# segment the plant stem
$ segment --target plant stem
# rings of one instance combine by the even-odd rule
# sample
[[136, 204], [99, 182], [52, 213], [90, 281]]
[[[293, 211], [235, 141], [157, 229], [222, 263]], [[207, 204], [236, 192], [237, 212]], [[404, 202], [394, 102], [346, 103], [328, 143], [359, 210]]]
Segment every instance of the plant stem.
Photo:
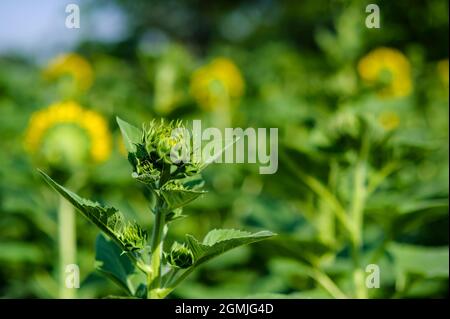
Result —
[[317, 179], [312, 176], [305, 173], [293, 164], [286, 154], [281, 153], [281, 155], [287, 165], [294, 174], [298, 177], [318, 196], [325, 202], [328, 204], [335, 214], [337, 219], [348, 232], [352, 232], [352, 227], [349, 222], [348, 217], [345, 210], [336, 196], [328, 190], [328, 188], [324, 185]]
[[353, 273], [355, 288], [355, 296], [358, 298], [367, 298], [368, 296], [364, 278], [364, 273], [361, 267], [360, 252], [362, 244], [363, 222], [364, 209], [367, 192], [366, 181], [367, 183], [367, 160], [369, 149], [368, 133], [364, 134], [360, 153], [356, 164], [354, 176], [354, 185], [351, 210], [350, 214], [353, 225], [352, 234], [352, 253], [354, 269]]
[[[331, 208], [330, 209], [328, 204], [321, 199], [318, 204], [318, 209], [316, 221], [319, 232], [319, 238], [324, 242], [334, 246], [336, 243], [336, 237], [335, 228], [336, 230], [335, 216]], [[336, 160], [331, 160], [330, 167], [328, 182], [328, 188], [332, 194], [337, 194], [337, 180], [339, 172], [339, 166]]]
[[223, 130], [226, 128], [231, 126], [231, 112], [230, 99], [227, 93], [223, 93], [225, 94], [221, 94], [214, 108], [213, 115], [213, 119], [215, 126], [221, 130]]
[[153, 299], [156, 298], [160, 298], [158, 291], [161, 287], [161, 261], [163, 249], [163, 234], [165, 223], [165, 213], [162, 208], [163, 204], [163, 201], [158, 195], [155, 210], [155, 222], [153, 228], [151, 243], [151, 271], [148, 275], [148, 297]]
[[395, 162], [390, 162], [383, 167], [369, 182], [367, 188], [367, 196], [368, 196], [373, 193], [384, 180], [391, 174], [400, 168], [400, 167], [399, 163]]
[[66, 275], [65, 270], [68, 265], [76, 263], [76, 239], [75, 216], [74, 207], [61, 196], [58, 211], [58, 242], [59, 264], [59, 298], [64, 299], [71, 299], [76, 298], [76, 289], [67, 287], [66, 284]]
[[314, 279], [326, 290], [330, 293], [330, 295], [337, 299], [346, 299], [348, 298], [342, 291], [327, 274], [323, 272], [316, 268], [311, 267], [309, 271], [310, 272], [310, 276]]

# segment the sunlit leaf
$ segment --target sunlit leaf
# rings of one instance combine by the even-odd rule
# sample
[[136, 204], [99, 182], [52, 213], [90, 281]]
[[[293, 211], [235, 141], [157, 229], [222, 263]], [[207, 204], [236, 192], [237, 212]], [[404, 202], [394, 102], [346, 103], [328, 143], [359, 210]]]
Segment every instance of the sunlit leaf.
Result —
[[224, 253], [234, 248], [267, 239], [274, 236], [275, 234], [269, 231], [262, 231], [255, 233], [231, 229], [214, 229], [207, 234], [201, 243], [191, 235], [187, 235], [187, 242], [194, 255], [195, 262], [193, 266], [197, 266], [205, 262], [214, 257]]
[[60, 185], [43, 172], [39, 170], [39, 171], [47, 183], [65, 198], [74, 206], [78, 209], [80, 213], [93, 223], [112, 239], [125, 251], [134, 251], [144, 248], [146, 244], [147, 233], [137, 224], [126, 220], [122, 213], [115, 208], [108, 206], [104, 206], [98, 203], [83, 198]]
[[121, 119], [118, 117], [116, 117], [117, 122], [120, 128], [125, 146], [127, 150], [127, 151], [132, 153], [136, 152], [136, 148], [135, 144], [139, 143], [141, 140], [142, 135], [142, 131], [138, 128]]
[[167, 211], [173, 211], [186, 205], [200, 196], [206, 192], [201, 190], [204, 180], [198, 179], [187, 178], [182, 180], [175, 180], [165, 184], [159, 192], [164, 199], [167, 206]]

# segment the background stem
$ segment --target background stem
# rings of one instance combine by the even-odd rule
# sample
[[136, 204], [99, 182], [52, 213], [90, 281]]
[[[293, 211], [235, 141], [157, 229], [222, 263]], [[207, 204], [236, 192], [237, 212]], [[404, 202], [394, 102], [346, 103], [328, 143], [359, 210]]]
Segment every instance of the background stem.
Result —
[[310, 276], [318, 282], [333, 298], [340, 299], [346, 299], [348, 298], [342, 291], [327, 274], [321, 271], [317, 268], [311, 268], [309, 271]]
[[71, 299], [76, 298], [76, 288], [66, 288], [66, 276], [65, 269], [67, 265], [76, 263], [76, 239], [75, 216], [74, 207], [62, 197], [60, 197], [60, 200], [58, 212], [58, 243], [59, 265], [59, 298], [64, 299]]
[[355, 287], [355, 296], [358, 298], [368, 298], [367, 290], [365, 285], [364, 274], [361, 263], [360, 252], [362, 248], [363, 238], [363, 224], [364, 210], [367, 193], [367, 160], [369, 149], [368, 133], [364, 134], [360, 153], [356, 164], [354, 176], [354, 186], [351, 210], [350, 214], [353, 226], [352, 241], [352, 255], [354, 268], [353, 275]]
[[320, 198], [326, 203], [327, 203], [334, 213], [337, 219], [342, 225], [348, 233], [352, 233], [352, 225], [349, 220], [346, 211], [336, 196], [320, 181], [314, 177], [305, 173], [296, 166], [288, 156], [288, 155], [282, 152], [280, 155], [284, 162], [286, 166], [307, 186]]

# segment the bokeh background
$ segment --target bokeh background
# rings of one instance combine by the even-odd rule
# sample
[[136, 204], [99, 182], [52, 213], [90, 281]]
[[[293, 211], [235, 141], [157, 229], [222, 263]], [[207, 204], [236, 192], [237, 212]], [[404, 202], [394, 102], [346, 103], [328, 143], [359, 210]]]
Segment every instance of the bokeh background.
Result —
[[[150, 228], [153, 219], [146, 203], [147, 193], [129, 177], [131, 172], [115, 119], [117, 115], [137, 125], [155, 118], [202, 120], [207, 125], [218, 127], [275, 127], [279, 129], [279, 169], [275, 175], [259, 175], [257, 164], [216, 164], [204, 171], [208, 194], [187, 207], [190, 217], [174, 223], [168, 240], [181, 239], [186, 232], [201, 237], [210, 229], [220, 227], [270, 230], [279, 234], [275, 239], [232, 251], [210, 262], [190, 277], [171, 297], [178, 298], [242, 297], [325, 298], [355, 296], [354, 277], [358, 267], [376, 263], [381, 269], [381, 288], [366, 291], [371, 298], [438, 298], [448, 296], [448, 107], [449, 100], [448, 31], [448, 1], [376, 1], [380, 9], [381, 29], [367, 29], [365, 7], [373, 1], [141, 1], [14, 1], [0, 1], [0, 296], [4, 298], [62, 298], [58, 283], [60, 271], [58, 231], [63, 227], [57, 218], [62, 202], [37, 175], [36, 167], [42, 168], [58, 181], [86, 197], [113, 205]], [[81, 288], [76, 290], [76, 298], [96, 298], [118, 293], [118, 288], [95, 272], [94, 243], [98, 230], [77, 214], [76, 221], [76, 260], [81, 270]], [[361, 237], [357, 260], [346, 230], [336, 215], [343, 211], [357, 227]], [[71, 2], [80, 5], [81, 29], [67, 29], [65, 6]], [[363, 220], [354, 221], [354, 210], [364, 213]]]

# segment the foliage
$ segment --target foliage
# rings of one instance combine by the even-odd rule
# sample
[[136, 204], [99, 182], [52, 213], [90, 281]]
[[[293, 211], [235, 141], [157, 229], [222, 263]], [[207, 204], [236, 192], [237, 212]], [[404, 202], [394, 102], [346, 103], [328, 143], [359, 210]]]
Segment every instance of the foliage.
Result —
[[[448, 41], [448, 2], [440, 0], [425, 1], [412, 6], [409, 1], [380, 1], [381, 29], [369, 29], [364, 26], [366, 1], [217, 1], [205, 3], [174, 1], [119, 0], [81, 5], [83, 31], [101, 22], [98, 13], [112, 6], [129, 18], [123, 24], [127, 31], [118, 41], [84, 38], [74, 46], [73, 53], [63, 54], [44, 45], [33, 53], [0, 51], [0, 296], [7, 298], [62, 298], [59, 288], [64, 271], [60, 260], [61, 208], [66, 203], [45, 186], [35, 168], [39, 167], [65, 188], [52, 184], [83, 210], [85, 217], [75, 219], [76, 261], [80, 268], [81, 286], [75, 291], [80, 299], [122, 295], [147, 297], [146, 271], [152, 249], [148, 247], [156, 215], [147, 211], [161, 200], [170, 231], [165, 234], [161, 285], [167, 288], [182, 280], [168, 298], [253, 297], [286, 298], [439, 298], [448, 296]], [[154, 165], [153, 157], [163, 155], [171, 140], [157, 141], [151, 137], [159, 131], [160, 117], [176, 126], [178, 120], [200, 119], [205, 127], [279, 128], [279, 168], [275, 175], [260, 175], [255, 164], [216, 165], [211, 170], [194, 165], [180, 169], [179, 174], [160, 186], [161, 174], [170, 163], [170, 156]], [[379, 289], [365, 289], [361, 286], [369, 264], [378, 264], [381, 273]], [[278, 234], [274, 239], [235, 248], [213, 259], [216, 250], [265, 237], [258, 230], [267, 228]], [[213, 243], [212, 239], [226, 239], [211, 229], [224, 229], [239, 237]], [[135, 123], [154, 123], [154, 128], [138, 128], [116, 119], [116, 115]], [[21, 11], [39, 17], [38, 9], [21, 4]], [[47, 21], [57, 31], [66, 14], [62, 9], [58, 21]], [[83, 199], [75, 193], [112, 205], [108, 206]], [[235, 229], [249, 229], [244, 241]], [[88, 224], [92, 217], [104, 235]], [[128, 152], [133, 174], [131, 179], [127, 162]], [[99, 272], [118, 284], [110, 284]], [[25, 27], [27, 21], [15, 19]]]
[[[151, 241], [147, 246], [147, 232], [134, 222], [126, 221], [123, 215], [115, 208], [101, 205], [80, 197], [57, 183], [44, 173], [40, 171], [46, 182], [80, 211], [82, 215], [92, 222], [120, 248], [115, 248], [113, 243], [99, 237], [96, 246], [97, 250], [96, 259], [100, 265], [98, 269], [117, 283], [131, 296], [138, 297], [161, 298], [166, 296], [191, 272], [202, 263], [231, 249], [271, 237], [275, 234], [268, 231], [252, 233], [227, 229], [211, 230], [200, 244], [192, 235], [187, 235], [187, 245], [173, 245], [169, 254], [170, 262], [162, 258], [167, 254], [162, 250], [169, 222], [173, 219], [174, 211], [181, 209], [197, 197], [201, 195], [202, 191], [193, 191], [186, 182], [172, 183], [200, 173], [201, 163], [173, 162], [170, 155], [171, 149], [178, 141], [171, 143], [172, 133], [176, 128], [182, 128], [181, 122], [174, 123], [154, 122], [140, 130], [118, 118], [129, 152], [128, 157], [133, 169], [133, 176], [151, 189], [157, 201], [153, 210], [155, 217]], [[135, 290], [131, 283], [131, 277], [139, 270], [143, 272], [147, 280], [139, 284]], [[184, 272], [178, 273], [181, 268]]]

